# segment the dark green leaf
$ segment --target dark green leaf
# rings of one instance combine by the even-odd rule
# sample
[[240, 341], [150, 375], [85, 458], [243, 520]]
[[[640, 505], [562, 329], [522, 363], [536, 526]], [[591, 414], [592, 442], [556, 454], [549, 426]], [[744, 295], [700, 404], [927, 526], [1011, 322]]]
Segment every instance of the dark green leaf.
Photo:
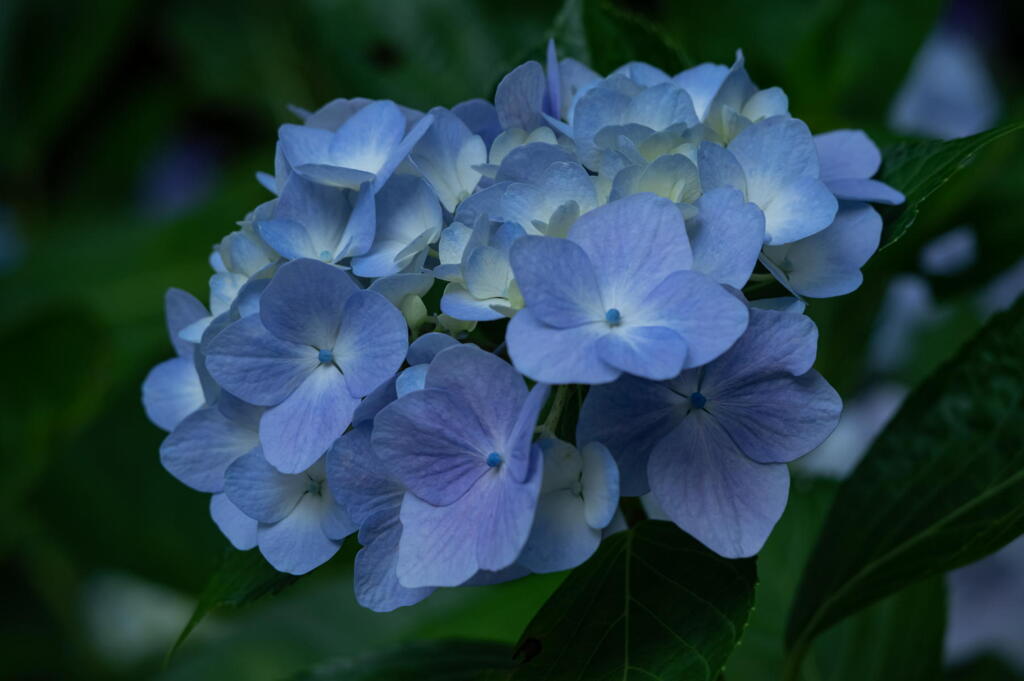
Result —
[[562, 56], [574, 57], [605, 75], [626, 62], [637, 60], [651, 63], [673, 73], [683, 68], [687, 62], [678, 44], [661, 27], [645, 18], [620, 9], [607, 0], [566, 0], [553, 26], [553, 35]]
[[506, 679], [513, 663], [511, 649], [507, 644], [485, 641], [443, 640], [413, 643], [397, 649], [332, 662], [295, 676], [291, 681], [484, 681]]
[[541, 679], [548, 681], [604, 679], [686, 681], [715, 679], [742, 635], [753, 603], [756, 572], [755, 559], [731, 561], [717, 556], [670, 523], [647, 521], [605, 540], [596, 555], [572, 573], [530, 623], [519, 642], [517, 654], [524, 662], [512, 675], [518, 681]]
[[804, 574], [787, 627], [787, 646], [791, 651], [791, 669], [795, 669], [815, 636], [850, 614], [921, 579], [978, 560], [1024, 532], [1024, 419], [1020, 418], [1024, 394], [1024, 303], [1022, 299], [1010, 310], [994, 318], [953, 360], [935, 373], [915, 391], [848, 480], [841, 487]]
[[[899, 679], [903, 681], [931, 681], [936, 678], [940, 666], [945, 624], [945, 593], [942, 578], [933, 578], [891, 596], [839, 624], [818, 639], [808, 654], [802, 679], [806, 681], [862, 681], [866, 679]], [[729, 681], [758, 681], [782, 676], [785, 618], [800, 577], [800, 568], [807, 559], [839, 484], [831, 480], [795, 478], [787, 509], [758, 558], [759, 583], [756, 607], [742, 642], [727, 663], [726, 676]]]
[[217, 607], [239, 607], [267, 595], [278, 593], [295, 582], [299, 577], [278, 572], [266, 562], [257, 550], [239, 551], [230, 548], [225, 550], [220, 564], [200, 596], [196, 609], [169, 653], [168, 658], [181, 646], [191, 632], [208, 613]]
[[885, 150], [881, 179], [904, 193], [908, 199], [904, 205], [894, 210], [895, 216], [888, 223], [880, 249], [886, 248], [901, 238], [916, 219], [925, 200], [948, 181], [954, 175], [973, 161], [977, 153], [990, 143], [1006, 135], [1024, 128], [1023, 121], [1010, 124], [968, 137], [949, 141], [909, 141], [900, 143]]

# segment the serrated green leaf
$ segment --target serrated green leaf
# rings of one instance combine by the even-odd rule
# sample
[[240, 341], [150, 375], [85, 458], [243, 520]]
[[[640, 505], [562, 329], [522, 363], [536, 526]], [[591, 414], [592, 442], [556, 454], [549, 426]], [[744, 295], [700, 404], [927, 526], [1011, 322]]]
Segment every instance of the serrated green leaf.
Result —
[[886, 212], [891, 215], [879, 250], [889, 247], [903, 236], [916, 219], [924, 202], [958, 172], [973, 161], [977, 153], [989, 144], [1008, 134], [1024, 129], [1024, 121], [1005, 125], [973, 136], [947, 141], [922, 140], [902, 142], [886, 149], [880, 179], [906, 194], [906, 204]]
[[240, 551], [228, 547], [224, 553], [219, 565], [201, 594], [195, 610], [168, 655], [169, 659], [206, 615], [215, 608], [224, 607], [238, 607], [268, 595], [276, 594], [294, 583], [299, 577], [279, 572], [269, 565], [257, 550]]
[[1020, 418], [1024, 397], [1024, 299], [991, 321], [958, 355], [918, 387], [849, 479], [843, 483], [807, 566], [787, 625], [790, 677], [795, 679], [799, 662], [815, 636], [852, 613], [919, 580], [974, 561], [1000, 548], [1024, 531], [1024, 419]]
[[442, 640], [412, 643], [392, 650], [330, 662], [294, 676], [290, 681], [496, 681], [507, 678], [513, 665], [512, 650], [508, 645], [491, 641]]
[[646, 520], [633, 528], [605, 539], [596, 555], [572, 573], [527, 626], [516, 650], [523, 663], [511, 675], [517, 681], [541, 679], [545, 681], [619, 679], [625, 680], [708, 681], [715, 679], [742, 635], [753, 603], [756, 578], [756, 559], [728, 560], [716, 555], [670, 523]]

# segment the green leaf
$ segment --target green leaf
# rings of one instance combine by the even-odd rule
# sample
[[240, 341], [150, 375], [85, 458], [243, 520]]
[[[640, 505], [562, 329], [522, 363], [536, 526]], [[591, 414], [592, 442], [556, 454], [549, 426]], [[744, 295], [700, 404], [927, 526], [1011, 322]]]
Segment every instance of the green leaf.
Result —
[[224, 551], [220, 564], [201, 594], [195, 610], [168, 655], [168, 660], [184, 642], [192, 631], [209, 612], [218, 607], [239, 607], [268, 595], [277, 594], [298, 580], [298, 576], [279, 572], [269, 565], [257, 550], [241, 551], [229, 548]]
[[[941, 578], [933, 578], [897, 593], [845, 620], [816, 640], [807, 657], [801, 679], [805, 681], [862, 681], [866, 679], [899, 679], [903, 681], [931, 681], [936, 678], [940, 667], [945, 625], [945, 586]], [[729, 659], [725, 672], [728, 681], [755, 681], [780, 677], [784, 662], [783, 647], [786, 614], [799, 582], [800, 569], [810, 553], [839, 485], [831, 480], [794, 478], [786, 511], [758, 557], [759, 584], [755, 609], [741, 644]]]
[[547, 681], [605, 679], [682, 681], [715, 679], [742, 635], [753, 603], [756, 578], [755, 559], [727, 560], [716, 555], [668, 522], [645, 521], [633, 528], [605, 539], [596, 555], [572, 573], [532, 620], [519, 642], [516, 653], [524, 660], [511, 677], [517, 681], [540, 679]]
[[1024, 419], [1019, 418], [1024, 401], [1024, 299], [991, 321], [958, 355], [917, 388], [853, 474], [842, 485], [804, 573], [787, 628], [787, 646], [790, 650], [789, 678], [797, 678], [796, 669], [814, 637], [843, 618], [916, 581], [971, 562], [993, 552], [1024, 531]]
[[294, 676], [291, 681], [478, 681], [506, 679], [513, 664], [512, 651], [508, 645], [490, 641], [443, 640], [413, 643], [393, 650], [335, 661]]
[[566, 0], [554, 23], [552, 32], [561, 56], [573, 57], [605, 75], [628, 61], [646, 61], [673, 73], [685, 67], [688, 62], [677, 42], [658, 25], [641, 16], [620, 9], [607, 0]]
[[903, 206], [892, 209], [880, 250], [889, 247], [903, 236], [916, 219], [924, 202], [958, 172], [973, 161], [977, 153], [989, 144], [1000, 138], [1024, 128], [1024, 120], [964, 138], [947, 141], [906, 141], [885, 149], [880, 179], [903, 192], [907, 199]]

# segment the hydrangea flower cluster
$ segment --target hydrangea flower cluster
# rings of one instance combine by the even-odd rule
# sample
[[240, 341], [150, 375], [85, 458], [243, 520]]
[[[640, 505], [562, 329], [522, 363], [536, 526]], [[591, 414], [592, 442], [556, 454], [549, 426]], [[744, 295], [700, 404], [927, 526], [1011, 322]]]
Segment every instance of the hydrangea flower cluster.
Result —
[[[209, 308], [179, 289], [167, 293], [167, 322], [177, 356], [153, 368], [142, 389], [149, 418], [169, 433], [160, 450], [162, 464], [180, 481], [210, 496], [212, 518], [236, 548], [257, 548], [276, 569], [300, 575], [331, 559], [347, 535], [358, 534], [355, 585], [358, 602], [380, 612], [421, 601], [436, 588], [489, 583], [577, 566], [594, 553], [604, 536], [624, 527], [619, 498], [637, 496], [723, 557], [750, 556], [759, 550], [787, 503], [788, 463], [814, 449], [835, 428], [842, 405], [837, 394], [813, 368], [818, 330], [804, 312], [805, 299], [846, 294], [861, 284], [861, 268], [879, 244], [881, 220], [871, 203], [899, 203], [903, 196], [875, 179], [881, 154], [863, 131], [841, 130], [815, 135], [789, 111], [783, 90], [754, 86], [740, 53], [732, 66], [704, 63], [672, 76], [646, 63], [629, 63], [603, 78], [572, 58], [559, 60], [550, 44], [546, 66], [527, 61], [501, 80], [493, 103], [479, 99], [423, 113], [386, 101], [336, 100], [280, 128], [273, 173], [258, 176], [272, 195], [213, 248]], [[773, 277], [792, 295], [754, 301], [744, 295]], [[556, 424], [579, 422], [573, 438]]]

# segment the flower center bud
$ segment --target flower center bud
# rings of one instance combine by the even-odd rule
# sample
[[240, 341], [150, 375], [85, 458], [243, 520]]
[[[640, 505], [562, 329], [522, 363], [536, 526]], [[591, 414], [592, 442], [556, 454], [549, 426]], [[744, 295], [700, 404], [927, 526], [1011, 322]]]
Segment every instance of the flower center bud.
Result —
[[706, 404], [707, 399], [702, 393], [698, 392], [691, 393], [690, 400], [691, 404], [694, 409], [703, 409]]
[[497, 451], [493, 451], [487, 455], [486, 460], [487, 465], [491, 467], [496, 467], [500, 466], [503, 462], [503, 458]]
[[607, 323], [612, 326], [618, 326], [621, 322], [621, 315], [620, 311], [616, 308], [611, 308], [606, 311], [605, 318]]
[[328, 349], [321, 349], [318, 354], [318, 358], [321, 363], [332, 363], [334, 360], [333, 352]]
[[314, 479], [310, 478], [307, 484], [306, 492], [310, 494], [319, 496], [322, 491], [322, 482]]

